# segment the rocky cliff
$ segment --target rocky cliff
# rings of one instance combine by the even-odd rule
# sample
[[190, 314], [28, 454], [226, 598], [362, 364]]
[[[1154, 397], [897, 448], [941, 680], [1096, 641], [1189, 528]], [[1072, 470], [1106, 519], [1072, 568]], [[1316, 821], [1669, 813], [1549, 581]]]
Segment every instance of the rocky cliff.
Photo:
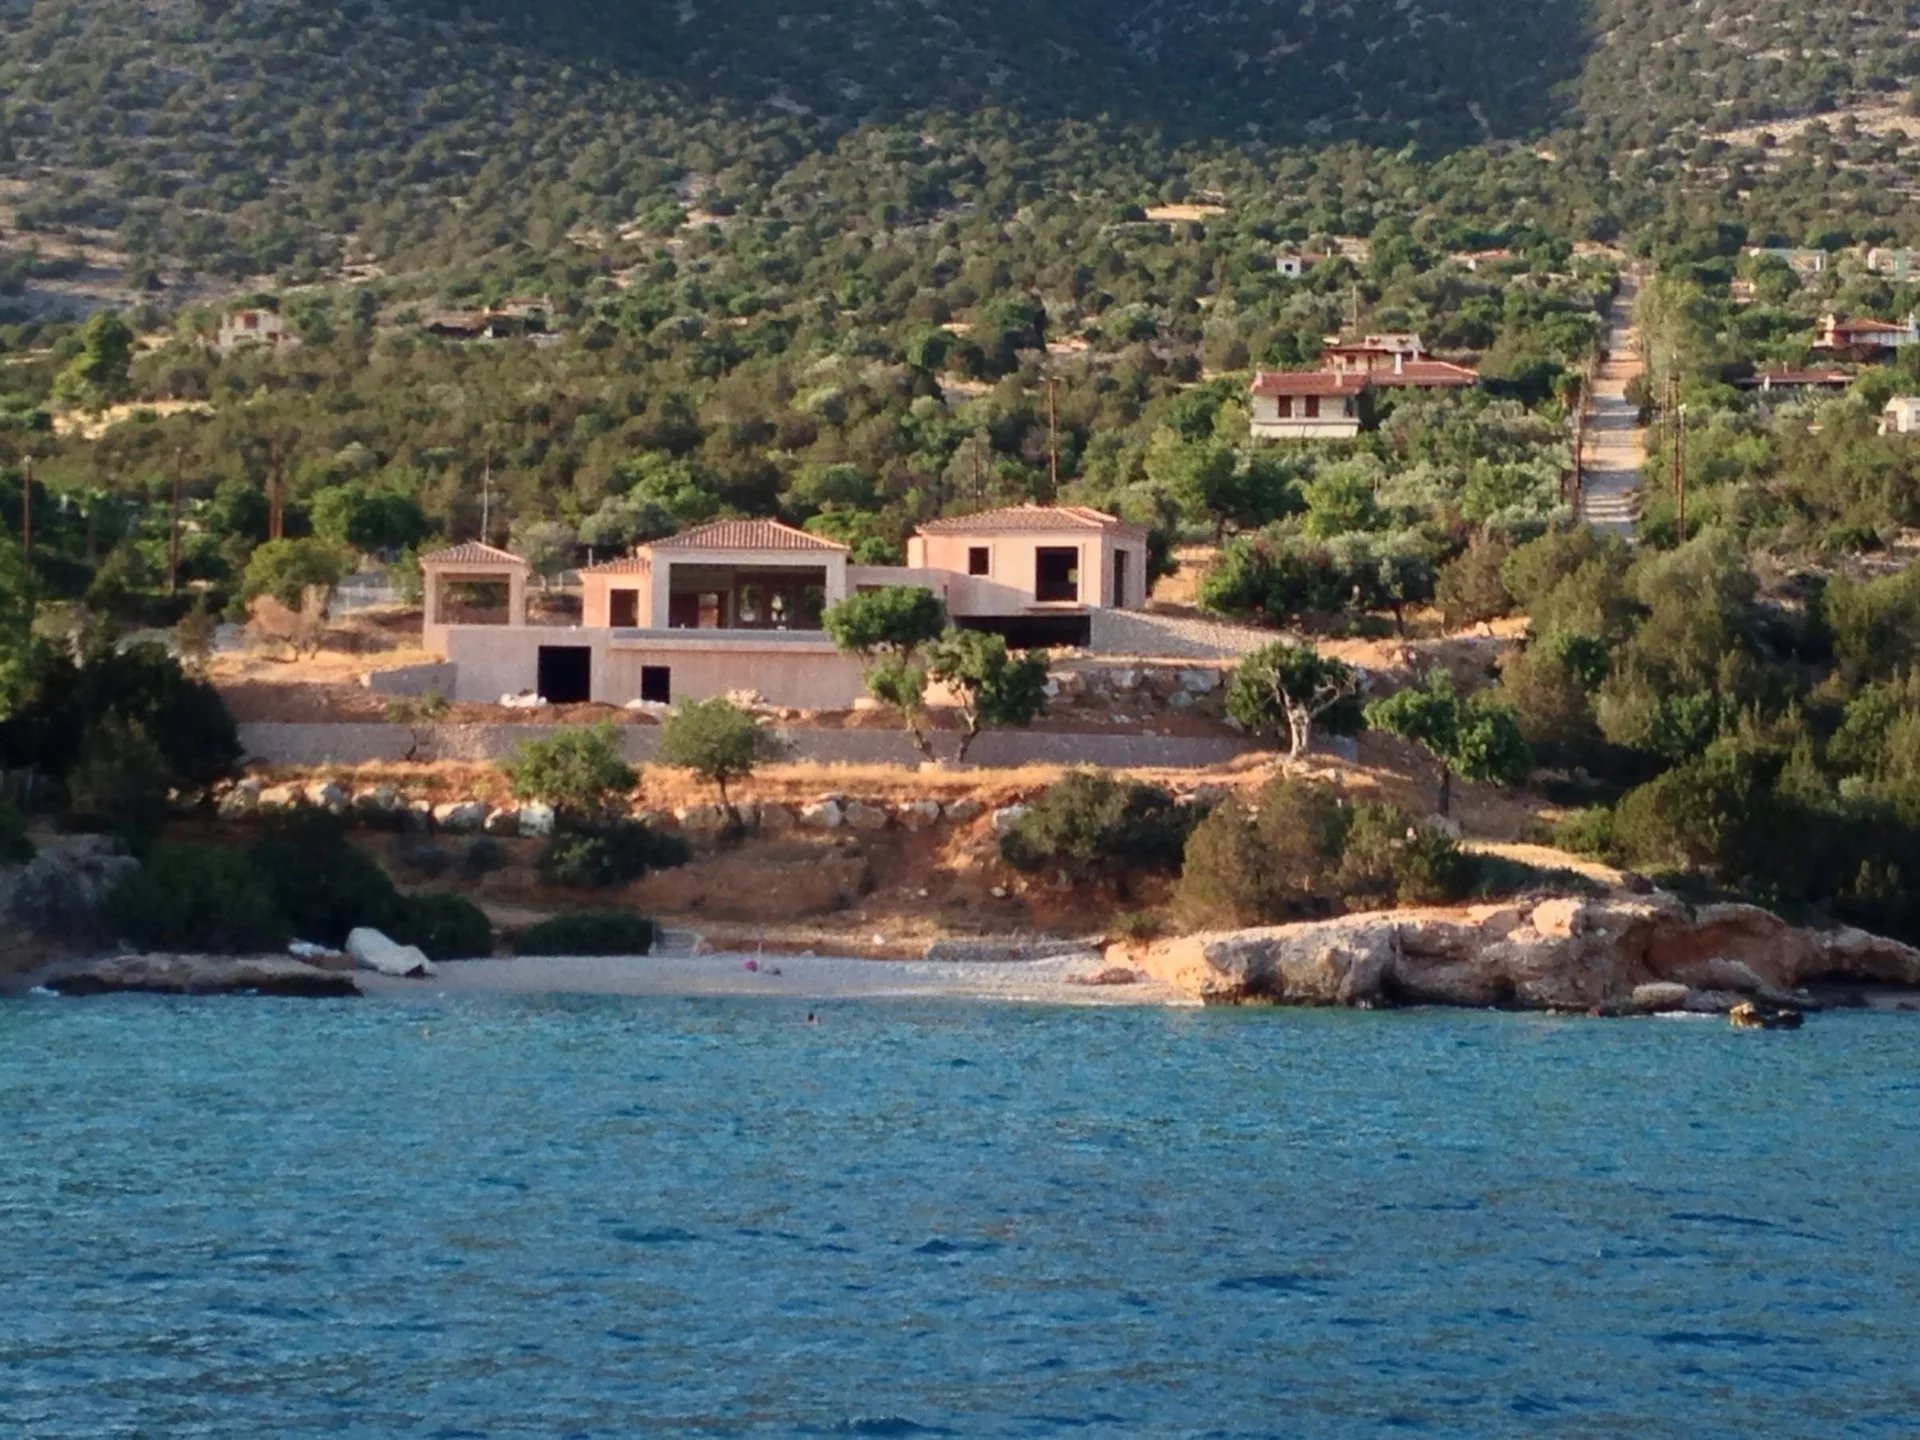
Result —
[[1445, 1005], [1613, 1013], [1677, 1010], [1722, 1011], [1749, 997], [1778, 1000], [1811, 983], [1840, 982], [1920, 988], [1920, 950], [1856, 930], [1818, 932], [1796, 928], [1767, 911], [1743, 905], [1690, 907], [1669, 896], [1640, 899], [1532, 899], [1460, 910], [1384, 912], [1295, 925], [1194, 935], [1129, 952], [1116, 946], [1113, 957], [1206, 1002], [1342, 1006]]

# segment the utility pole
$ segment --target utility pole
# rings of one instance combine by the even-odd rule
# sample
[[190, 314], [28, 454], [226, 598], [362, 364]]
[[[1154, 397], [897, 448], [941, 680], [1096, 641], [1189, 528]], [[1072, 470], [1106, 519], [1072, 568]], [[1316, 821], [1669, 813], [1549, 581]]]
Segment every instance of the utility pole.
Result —
[[983, 500], [983, 459], [981, 451], [980, 437], [977, 432], [971, 439], [970, 446], [972, 453], [973, 487], [973, 497], [976, 505]]
[[24, 558], [30, 562], [33, 542], [32, 521], [32, 489], [34, 481], [35, 458], [30, 455], [24, 458], [23, 467], [22, 498], [22, 549]]
[[177, 594], [180, 558], [182, 498], [182, 471], [184, 446], [175, 446], [172, 485], [168, 581], [170, 595]]
[[482, 524], [480, 538], [482, 544], [490, 543], [491, 461], [491, 446], [485, 451], [483, 475], [483, 503]]
[[1057, 499], [1059, 491], [1059, 455], [1056, 399], [1057, 379], [1049, 374], [1046, 380], [1048, 408], [1050, 500]]
[[1684, 545], [1686, 541], [1686, 444], [1685, 405], [1677, 406], [1676, 416], [1674, 481], [1676, 502], [1676, 530], [1678, 543]]
[[278, 540], [284, 538], [283, 496], [284, 444], [278, 438], [270, 443], [268, 463], [267, 497], [269, 510], [268, 521], [268, 540]]
[[1574, 397], [1572, 450], [1572, 481], [1570, 502], [1577, 511], [1581, 501], [1584, 482], [1584, 450], [1587, 420], [1587, 389], [1586, 378], [1583, 374], [1576, 379], [1577, 391]]

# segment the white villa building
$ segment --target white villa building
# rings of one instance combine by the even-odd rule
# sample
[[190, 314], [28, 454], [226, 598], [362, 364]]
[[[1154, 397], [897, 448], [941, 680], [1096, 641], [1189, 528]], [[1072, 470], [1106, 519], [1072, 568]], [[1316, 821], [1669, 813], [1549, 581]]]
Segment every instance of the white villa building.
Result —
[[[954, 624], [1001, 633], [1015, 646], [1086, 644], [1094, 610], [1143, 608], [1147, 581], [1146, 532], [1103, 512], [1077, 506], [1017, 506], [931, 522], [910, 538], [904, 567], [855, 565], [842, 544], [772, 520], [723, 520], [691, 529], [582, 571], [582, 612], [578, 627], [528, 624], [524, 559], [474, 541], [424, 556], [425, 646], [452, 667], [451, 699], [482, 701], [533, 691], [554, 703], [669, 703], [753, 690], [771, 704], [811, 709], [843, 708], [864, 692], [858, 662], [839, 653], [820, 625], [824, 610], [852, 593], [894, 585], [920, 586], [941, 597]], [[501, 602], [486, 608], [463, 608], [462, 597], [482, 585]]]

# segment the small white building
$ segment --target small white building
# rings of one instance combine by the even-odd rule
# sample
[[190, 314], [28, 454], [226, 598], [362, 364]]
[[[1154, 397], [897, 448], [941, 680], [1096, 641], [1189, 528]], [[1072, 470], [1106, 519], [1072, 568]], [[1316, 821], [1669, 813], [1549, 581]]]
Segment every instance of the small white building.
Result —
[[1885, 435], [1920, 433], [1920, 396], [1898, 396], [1889, 400], [1883, 410], [1880, 426], [1880, 434]]
[[293, 342], [294, 337], [283, 316], [274, 311], [254, 308], [231, 311], [223, 317], [216, 332], [215, 349], [223, 356], [254, 345], [275, 348]]
[[1300, 279], [1313, 263], [1313, 258], [1302, 253], [1281, 253], [1275, 257], [1275, 269], [1282, 277], [1290, 279]]

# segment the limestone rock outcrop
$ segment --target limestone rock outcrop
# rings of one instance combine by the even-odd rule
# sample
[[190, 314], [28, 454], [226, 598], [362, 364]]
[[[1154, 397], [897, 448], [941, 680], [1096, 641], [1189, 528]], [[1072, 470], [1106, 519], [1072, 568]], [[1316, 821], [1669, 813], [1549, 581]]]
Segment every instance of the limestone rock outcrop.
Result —
[[352, 974], [282, 957], [224, 958], [202, 956], [132, 955], [63, 965], [36, 978], [38, 984], [61, 995], [78, 996], [128, 992], [197, 996], [239, 994], [316, 998], [356, 996], [361, 992]]
[[1145, 947], [1114, 946], [1109, 956], [1204, 1001], [1354, 1006], [1435, 1005], [1624, 1013], [1687, 1009], [1723, 1011], [1747, 999], [1778, 1004], [1805, 984], [1846, 981], [1920, 988], [1920, 950], [1856, 930], [1822, 932], [1800, 929], [1757, 907], [1734, 904], [1692, 908], [1669, 896], [1628, 899], [1532, 899], [1453, 910], [1390, 911], [1284, 926], [1194, 935]]

